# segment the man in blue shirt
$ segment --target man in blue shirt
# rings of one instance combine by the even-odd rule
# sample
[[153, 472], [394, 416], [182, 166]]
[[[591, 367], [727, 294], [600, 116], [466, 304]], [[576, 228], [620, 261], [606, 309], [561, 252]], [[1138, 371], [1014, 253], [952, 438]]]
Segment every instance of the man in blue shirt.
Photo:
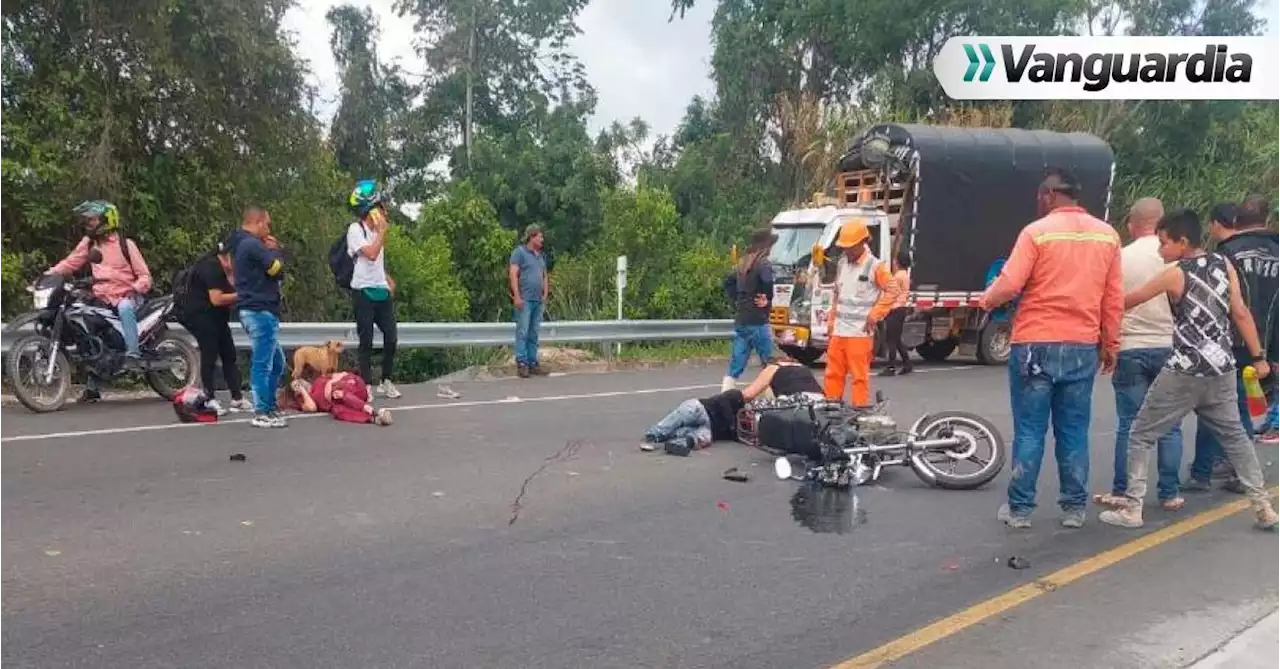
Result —
[[241, 229], [233, 233], [229, 240], [232, 250], [234, 280], [240, 321], [251, 340], [250, 384], [253, 392], [255, 417], [250, 422], [255, 427], [271, 428], [288, 426], [286, 420], [277, 410], [276, 391], [285, 368], [285, 358], [278, 340], [281, 284], [284, 274], [279, 242], [270, 233], [270, 215], [260, 208], [251, 207], [244, 214]]
[[544, 234], [538, 225], [530, 225], [525, 230], [524, 243], [514, 249], [509, 260], [509, 285], [512, 296], [516, 322], [515, 349], [518, 376], [525, 378], [531, 375], [543, 375], [537, 359], [538, 333], [542, 316], [543, 304], [548, 294], [549, 287], [543, 250]]

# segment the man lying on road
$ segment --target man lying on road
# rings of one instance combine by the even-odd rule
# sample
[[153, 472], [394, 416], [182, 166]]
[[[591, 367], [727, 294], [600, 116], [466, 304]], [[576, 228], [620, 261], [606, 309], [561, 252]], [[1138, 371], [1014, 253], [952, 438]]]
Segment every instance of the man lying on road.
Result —
[[786, 356], [774, 357], [744, 391], [730, 389], [707, 398], [686, 400], [646, 432], [641, 449], [647, 451], [655, 450], [662, 443], [669, 452], [681, 454], [709, 446], [713, 441], [734, 439], [736, 435], [737, 414], [747, 403], [769, 392], [778, 397], [809, 393], [816, 398], [822, 397], [822, 389], [813, 375], [805, 366]]

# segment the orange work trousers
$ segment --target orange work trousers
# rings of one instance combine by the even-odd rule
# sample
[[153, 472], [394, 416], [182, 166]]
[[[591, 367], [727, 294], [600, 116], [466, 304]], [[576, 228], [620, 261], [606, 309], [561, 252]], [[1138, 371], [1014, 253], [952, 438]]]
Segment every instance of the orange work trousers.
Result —
[[870, 376], [874, 339], [869, 336], [849, 337], [833, 336], [829, 342], [826, 354], [827, 361], [824, 382], [825, 395], [829, 400], [843, 401], [847, 375], [853, 375], [851, 403], [855, 406], [862, 406], [869, 403], [870, 395]]

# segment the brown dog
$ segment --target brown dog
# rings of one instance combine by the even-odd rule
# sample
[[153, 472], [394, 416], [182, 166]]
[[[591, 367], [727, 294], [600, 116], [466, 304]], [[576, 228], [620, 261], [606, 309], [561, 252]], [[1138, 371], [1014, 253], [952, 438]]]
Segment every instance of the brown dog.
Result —
[[[317, 346], [308, 346], [297, 349], [293, 356], [293, 362], [292, 381], [304, 378], [314, 378], [314, 375], [327, 375], [338, 371], [339, 357], [344, 347], [342, 342], [335, 340], [329, 340], [323, 347]], [[309, 376], [305, 374], [308, 368], [313, 373]]]

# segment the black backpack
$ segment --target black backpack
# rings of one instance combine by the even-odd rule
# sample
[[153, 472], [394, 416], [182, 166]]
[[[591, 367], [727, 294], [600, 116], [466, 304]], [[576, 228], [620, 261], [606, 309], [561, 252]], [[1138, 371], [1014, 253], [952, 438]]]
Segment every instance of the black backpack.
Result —
[[177, 269], [171, 277], [171, 292], [174, 303], [180, 313], [185, 313], [191, 310], [190, 297], [190, 286], [194, 265]]
[[[331, 244], [328, 255], [330, 269], [339, 288], [346, 290], [350, 290], [355, 267], [355, 257], [348, 252], [347, 237], [347, 231], [345, 231]], [[367, 239], [368, 233], [361, 222], [361, 227]]]
[[203, 306], [202, 295], [192, 295], [191, 285], [196, 266], [202, 262], [216, 256], [215, 252], [209, 252], [199, 258], [191, 264], [175, 271], [171, 277], [171, 291], [173, 302], [179, 313], [190, 313]]

